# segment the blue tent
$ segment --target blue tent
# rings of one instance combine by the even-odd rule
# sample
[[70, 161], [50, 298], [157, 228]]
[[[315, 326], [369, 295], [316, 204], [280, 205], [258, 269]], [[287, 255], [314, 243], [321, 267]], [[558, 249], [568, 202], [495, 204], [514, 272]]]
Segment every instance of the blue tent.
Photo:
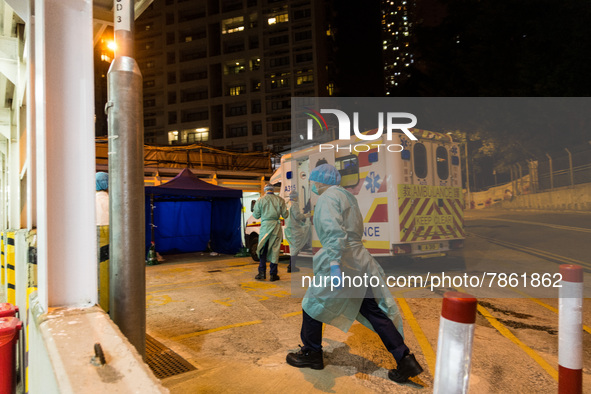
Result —
[[[156, 251], [162, 253], [180, 253], [205, 251], [209, 245], [212, 250], [218, 253], [235, 254], [240, 250], [241, 244], [240, 224], [242, 191], [231, 189], [210, 184], [199, 179], [189, 169], [185, 169], [172, 180], [159, 186], [145, 186], [146, 200], [146, 247], [149, 247], [151, 241], [155, 242]], [[152, 238], [152, 228], [154, 233]]]

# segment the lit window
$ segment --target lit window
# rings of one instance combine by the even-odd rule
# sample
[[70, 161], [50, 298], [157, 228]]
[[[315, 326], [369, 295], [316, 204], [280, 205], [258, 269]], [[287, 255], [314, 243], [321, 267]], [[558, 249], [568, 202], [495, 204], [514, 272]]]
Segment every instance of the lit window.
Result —
[[227, 65], [227, 73], [230, 74], [237, 74], [241, 73], [245, 71], [245, 65], [241, 62], [236, 62]]
[[223, 20], [221, 25], [222, 27], [222, 34], [229, 34], [239, 32], [244, 30], [244, 18], [245, 17], [241, 16], [239, 17], [231, 18]]
[[169, 144], [173, 144], [179, 141], [179, 132], [177, 131], [171, 131], [169, 132], [168, 133], [168, 138]]
[[207, 141], [209, 137], [209, 128], [203, 126], [202, 128], [183, 130], [182, 133], [184, 137], [182, 142], [191, 143], [196, 143], [200, 142]]
[[271, 25], [272, 25], [289, 21], [288, 14], [289, 13], [286, 13], [278, 15], [268, 18], [268, 24]]
[[333, 96], [334, 94], [334, 83], [332, 82], [330, 82], [327, 87], [328, 94], [329, 96]]
[[310, 83], [312, 83], [314, 80], [313, 75], [301, 75], [303, 76], [298, 76], [296, 79], [296, 84], [299, 85]]
[[230, 88], [229, 92], [231, 96], [237, 96], [246, 93], [246, 87], [243, 85], [238, 85], [240, 86], [236, 86], [230, 87]]

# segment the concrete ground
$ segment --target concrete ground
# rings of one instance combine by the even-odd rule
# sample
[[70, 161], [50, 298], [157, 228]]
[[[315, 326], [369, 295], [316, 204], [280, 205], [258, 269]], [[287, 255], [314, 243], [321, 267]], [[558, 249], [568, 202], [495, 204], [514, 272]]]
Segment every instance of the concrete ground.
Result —
[[[396, 365], [392, 357], [381, 344], [378, 335], [356, 322], [347, 334], [327, 325], [324, 334], [324, 357], [326, 366], [324, 370], [298, 369], [285, 364], [286, 353], [298, 350], [301, 321], [301, 299], [290, 296], [290, 274], [286, 273], [287, 262], [282, 261], [279, 265], [280, 282], [256, 281], [257, 264], [250, 258], [211, 257], [207, 255], [195, 254], [191, 256], [166, 256], [166, 263], [148, 268], [147, 281], [147, 319], [148, 333], [195, 365], [198, 370], [162, 380], [172, 393], [276, 392], [291, 393], [312, 392], [369, 393], [396, 390], [400, 392], [414, 392], [418, 389], [431, 390], [432, 375], [427, 371], [406, 385], [398, 385], [387, 378], [387, 371]], [[417, 359], [427, 369], [424, 357], [418, 352]], [[417, 344], [410, 340], [410, 348], [419, 350]]]
[[[286, 273], [287, 261], [281, 261], [279, 270], [280, 282], [256, 281], [257, 264], [250, 257], [214, 256], [198, 253], [166, 257], [164, 264], [147, 268], [147, 330], [149, 334], [192, 363], [197, 370], [164, 379], [163, 383], [172, 393], [281, 392], [370, 393], [392, 391], [403, 393], [432, 392], [441, 303], [440, 295], [435, 294], [428, 298], [412, 298], [410, 293], [397, 300], [404, 320], [405, 341], [426, 371], [403, 386], [388, 380], [387, 371], [397, 365], [376, 334], [356, 322], [347, 334], [331, 326], [325, 326], [324, 339], [325, 370], [298, 369], [285, 364], [286, 353], [298, 349], [301, 320], [301, 298], [291, 297], [291, 274]], [[550, 308], [557, 307], [557, 299], [532, 299], [481, 299], [475, 329], [470, 386], [471, 391], [481, 393], [514, 392], [557, 392], [557, 314]], [[591, 330], [584, 334], [584, 387], [591, 387]], [[590, 304], [585, 302], [584, 322], [589, 327], [591, 312]]]

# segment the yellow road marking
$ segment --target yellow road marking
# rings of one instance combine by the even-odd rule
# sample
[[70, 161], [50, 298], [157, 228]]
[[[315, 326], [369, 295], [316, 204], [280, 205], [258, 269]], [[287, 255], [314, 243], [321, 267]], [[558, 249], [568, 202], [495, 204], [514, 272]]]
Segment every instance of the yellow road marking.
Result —
[[183, 300], [174, 300], [168, 295], [159, 295], [155, 296], [151, 295], [147, 295], [146, 298], [146, 306], [147, 308], [155, 306], [160, 306], [168, 304], [172, 302], [186, 302]]
[[297, 311], [299, 312], [295, 312], [284, 314], [281, 316], [284, 318], [300, 315], [302, 314], [302, 311]]
[[500, 333], [519, 347], [529, 356], [541, 366], [554, 380], [558, 381], [558, 372], [535, 351], [522, 342], [508, 329], [494, 317], [485, 308], [478, 304], [477, 306], [478, 310], [499, 333]]
[[208, 286], [217, 284], [221, 284], [221, 282], [213, 282], [215, 283], [211, 283], [200, 285], [189, 286], [181, 287], [177, 287], [169, 289], [156, 290], [148, 292], [146, 293], [149, 294], [150, 294], [162, 292], [172, 291], [184, 289], [192, 289], [192, 288]]
[[235, 300], [231, 298], [223, 298], [225, 299], [213, 300], [213, 302], [226, 306], [232, 306], [232, 303], [236, 301]]
[[262, 323], [262, 320], [258, 320], [254, 321], [246, 322], [234, 324], [211, 329], [204, 330], [178, 336], [172, 337], [169, 339], [177, 341], [193, 337], [207, 334], [219, 331], [233, 328], [246, 326], [259, 324]]
[[[558, 314], [559, 310], [556, 308], [547, 304], [540, 300], [536, 298], [532, 297], [527, 294], [516, 289], [511, 289], [515, 292], [523, 296], [528, 298], [528, 299], [553, 312]], [[583, 325], [583, 330], [591, 334], [591, 328], [585, 325]]]
[[211, 278], [207, 278], [195, 281], [173, 282], [162, 284], [157, 284], [151, 285], [146, 287], [147, 289], [154, 288], [169, 286], [173, 286], [185, 284], [190, 284], [197, 283], [209, 280], [211, 280]]
[[406, 320], [411, 328], [422, 350], [428, 365], [430, 371], [432, 375], [434, 375], [436, 359], [436, 356], [430, 344], [420, 326], [418, 322], [414, 316], [408, 304], [404, 298], [396, 298], [404, 315]]

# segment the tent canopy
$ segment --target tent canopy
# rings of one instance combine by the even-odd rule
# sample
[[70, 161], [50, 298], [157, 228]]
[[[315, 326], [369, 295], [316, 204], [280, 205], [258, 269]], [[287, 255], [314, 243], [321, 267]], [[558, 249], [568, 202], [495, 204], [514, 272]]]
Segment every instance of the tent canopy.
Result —
[[[240, 250], [241, 244], [240, 223], [242, 191], [231, 189], [210, 184], [199, 179], [188, 169], [184, 169], [181, 173], [168, 182], [159, 186], [146, 186], [146, 246], [150, 246], [152, 225], [154, 225], [154, 239], [156, 250], [161, 253], [183, 253], [205, 251], [209, 247], [217, 253], [232, 254], [236, 253]], [[150, 219], [153, 211], [153, 224]]]
[[146, 194], [152, 194], [156, 196], [161, 196], [165, 195], [172, 196], [203, 197], [208, 198], [242, 198], [242, 191], [219, 186], [210, 184], [201, 180], [193, 174], [190, 170], [186, 168], [173, 179], [159, 186], [150, 186], [146, 187]]

